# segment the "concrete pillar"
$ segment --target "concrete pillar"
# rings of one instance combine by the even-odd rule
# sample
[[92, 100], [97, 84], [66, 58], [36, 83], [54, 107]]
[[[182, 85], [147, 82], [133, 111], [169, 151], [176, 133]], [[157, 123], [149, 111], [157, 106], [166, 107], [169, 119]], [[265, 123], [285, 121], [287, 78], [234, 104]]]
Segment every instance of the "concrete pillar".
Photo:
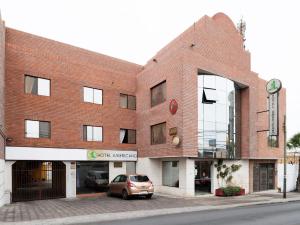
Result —
[[65, 164], [66, 168], [66, 198], [75, 198], [76, 196], [76, 163], [74, 162], [64, 161], [63, 163]]
[[17, 161], [5, 161], [5, 185], [4, 200], [4, 204], [9, 204], [11, 203], [12, 185], [12, 165]]

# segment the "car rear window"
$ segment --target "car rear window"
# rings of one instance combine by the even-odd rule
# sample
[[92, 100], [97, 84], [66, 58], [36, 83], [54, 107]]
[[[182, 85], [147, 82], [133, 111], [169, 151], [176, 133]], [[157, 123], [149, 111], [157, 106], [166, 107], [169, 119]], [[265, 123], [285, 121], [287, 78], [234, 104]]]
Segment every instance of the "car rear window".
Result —
[[146, 176], [138, 175], [134, 175], [136, 176], [130, 176], [130, 180], [134, 182], [148, 182], [149, 180], [150, 179]]

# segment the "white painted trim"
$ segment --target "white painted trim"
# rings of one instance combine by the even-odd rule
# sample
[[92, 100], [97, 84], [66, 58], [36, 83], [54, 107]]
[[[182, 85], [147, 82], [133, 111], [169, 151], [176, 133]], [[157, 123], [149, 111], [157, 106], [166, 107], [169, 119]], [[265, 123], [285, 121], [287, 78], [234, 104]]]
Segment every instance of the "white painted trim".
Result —
[[[5, 150], [5, 160], [29, 160], [62, 161], [87, 161], [88, 159], [87, 155], [88, 149], [75, 149], [53, 148], [49, 148], [27, 147], [17, 147], [7, 146]], [[117, 160], [128, 161], [136, 161], [136, 158], [131, 158], [129, 159], [125, 157], [121, 157], [123, 155], [135, 153], [137, 152], [133, 150], [128, 151], [114, 150], [95, 150], [99, 153], [104, 153], [106, 154], [111, 152], [112, 156], [116, 153], [122, 155], [119, 157], [107, 157], [97, 160], [97, 159], [93, 161], [113, 161]]]

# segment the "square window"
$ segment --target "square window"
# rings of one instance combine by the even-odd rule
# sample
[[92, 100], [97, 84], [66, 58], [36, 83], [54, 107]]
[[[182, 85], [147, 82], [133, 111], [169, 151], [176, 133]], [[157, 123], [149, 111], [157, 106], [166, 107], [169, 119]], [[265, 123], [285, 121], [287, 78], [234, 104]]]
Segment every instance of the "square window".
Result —
[[151, 126], [151, 143], [152, 145], [157, 144], [162, 144], [166, 143], [166, 122], [154, 125]]
[[43, 121], [25, 120], [25, 137], [28, 138], [50, 138], [51, 134], [51, 130], [50, 123], [51, 122]]
[[151, 88], [151, 107], [152, 107], [164, 102], [166, 99], [166, 81], [163, 81], [163, 82]]
[[50, 96], [50, 80], [48, 79], [40, 78], [27, 75], [25, 75], [25, 93], [37, 95], [46, 96]]
[[83, 128], [83, 140], [86, 141], [95, 141], [102, 142], [103, 138], [103, 129], [102, 127], [98, 127], [94, 126], [84, 125]]
[[120, 143], [135, 144], [136, 144], [136, 130], [130, 129], [120, 129]]

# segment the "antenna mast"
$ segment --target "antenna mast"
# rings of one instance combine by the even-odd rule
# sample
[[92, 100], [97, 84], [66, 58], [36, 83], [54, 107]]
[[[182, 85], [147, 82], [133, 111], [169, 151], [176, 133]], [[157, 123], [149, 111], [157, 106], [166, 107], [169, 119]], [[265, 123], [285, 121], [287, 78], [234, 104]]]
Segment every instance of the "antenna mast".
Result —
[[246, 27], [246, 23], [243, 19], [242, 17], [237, 25], [237, 28], [239, 32], [243, 39], [243, 46], [245, 50], [245, 42], [246, 40], [245, 35]]

